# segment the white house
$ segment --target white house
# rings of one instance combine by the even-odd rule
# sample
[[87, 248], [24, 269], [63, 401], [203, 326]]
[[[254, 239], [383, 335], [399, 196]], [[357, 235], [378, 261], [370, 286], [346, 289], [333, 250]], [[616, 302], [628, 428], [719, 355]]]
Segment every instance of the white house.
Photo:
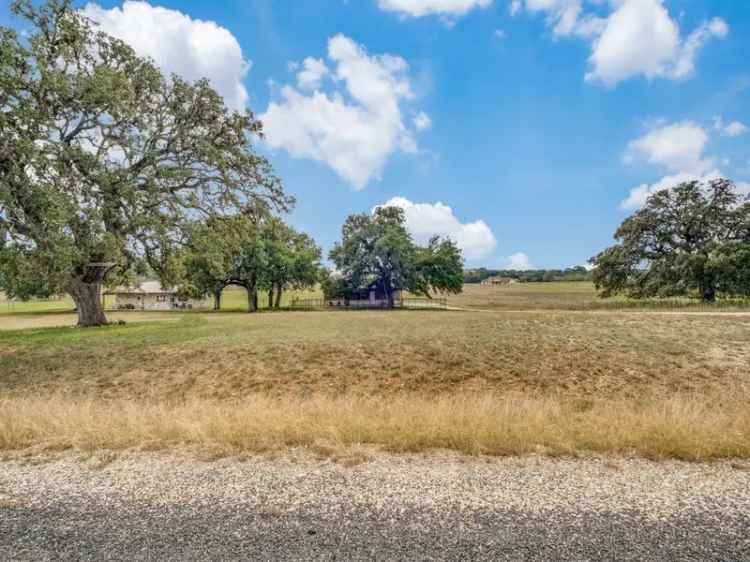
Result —
[[146, 281], [135, 287], [119, 287], [112, 291], [107, 292], [106, 295], [113, 295], [115, 299], [114, 308], [121, 310], [184, 310], [206, 308], [211, 308], [210, 301], [191, 299], [183, 300], [178, 297], [176, 290], [164, 288], [158, 281]]

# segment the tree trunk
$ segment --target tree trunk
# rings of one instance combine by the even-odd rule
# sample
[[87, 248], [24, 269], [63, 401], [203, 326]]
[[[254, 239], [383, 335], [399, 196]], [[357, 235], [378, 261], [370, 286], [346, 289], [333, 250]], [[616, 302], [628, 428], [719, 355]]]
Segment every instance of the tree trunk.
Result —
[[386, 285], [384, 289], [386, 294], [387, 300], [387, 305], [388, 309], [393, 309], [395, 308], [394, 297], [394, 293], [391, 287], [387, 285]]
[[703, 303], [712, 304], [716, 302], [716, 285], [714, 276], [704, 270], [700, 284], [700, 291]]
[[255, 286], [246, 286], [248, 301], [248, 312], [253, 313], [257, 312], [258, 308], [258, 294], [257, 290]]
[[277, 285], [276, 294], [275, 309], [280, 309], [281, 304], [281, 300], [283, 289], [282, 285], [278, 284], [280, 285]]
[[101, 297], [101, 281], [88, 282], [82, 278], [75, 278], [70, 282], [68, 291], [75, 303], [78, 317], [78, 327], [92, 327], [107, 325], [107, 319], [104, 313]]
[[269, 310], [273, 309], [274, 299], [274, 292], [273, 285], [270, 289], [269, 287], [268, 296], [268, 308]]
[[253, 307], [253, 291], [250, 287], [246, 287], [248, 303], [248, 312], [254, 312]]

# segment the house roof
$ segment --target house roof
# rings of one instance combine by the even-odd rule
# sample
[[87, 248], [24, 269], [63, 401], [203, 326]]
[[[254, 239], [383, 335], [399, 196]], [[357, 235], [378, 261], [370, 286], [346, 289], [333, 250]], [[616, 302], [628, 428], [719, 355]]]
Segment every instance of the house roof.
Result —
[[137, 294], [142, 295], [151, 294], [156, 295], [173, 294], [176, 292], [172, 289], [167, 289], [163, 287], [159, 281], [146, 281], [136, 286], [126, 286], [118, 287], [108, 293], [113, 294]]

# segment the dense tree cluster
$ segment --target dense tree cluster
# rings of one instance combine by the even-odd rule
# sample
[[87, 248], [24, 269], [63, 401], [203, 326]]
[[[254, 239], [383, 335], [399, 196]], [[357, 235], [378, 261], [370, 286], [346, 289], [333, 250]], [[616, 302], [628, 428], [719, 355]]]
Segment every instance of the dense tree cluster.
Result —
[[321, 278], [321, 250], [308, 235], [296, 231], [278, 219], [266, 213], [258, 214], [247, 213], [236, 216], [214, 218], [193, 225], [189, 234], [183, 261], [184, 266], [183, 283], [181, 291], [185, 296], [200, 298], [211, 294], [214, 298], [214, 309], [220, 309], [222, 289], [230, 285], [239, 285], [247, 290], [249, 312], [258, 311], [258, 291], [265, 291], [268, 296], [268, 308], [279, 308], [283, 292], [288, 288], [299, 289], [315, 286]]
[[633, 298], [697, 295], [707, 302], [715, 302], [717, 295], [734, 296], [750, 296], [750, 200], [740, 195], [730, 180], [718, 179], [705, 183], [694, 181], [683, 183], [674, 188], [657, 192], [650, 197], [644, 207], [623, 222], [615, 234], [616, 244], [606, 249], [590, 261], [595, 267], [592, 278], [604, 296], [623, 293]]
[[342, 241], [336, 244], [329, 257], [336, 267], [336, 273], [323, 284], [327, 298], [341, 296], [346, 297], [369, 288], [374, 285], [382, 291], [390, 307], [394, 307], [394, 294], [401, 290], [418, 295], [430, 296], [435, 292], [460, 293], [463, 282], [463, 262], [460, 251], [453, 241], [434, 237], [425, 248], [416, 245], [406, 229], [404, 211], [397, 207], [379, 207], [371, 214], [360, 214], [350, 215], [342, 227]]

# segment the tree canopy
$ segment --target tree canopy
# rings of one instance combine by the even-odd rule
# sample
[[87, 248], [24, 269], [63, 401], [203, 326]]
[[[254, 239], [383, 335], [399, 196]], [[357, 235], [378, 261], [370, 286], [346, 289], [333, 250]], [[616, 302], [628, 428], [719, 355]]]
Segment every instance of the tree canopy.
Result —
[[49, 0], [40, 7], [30, 0], [15, 0], [11, 11], [27, 19], [31, 32], [25, 39], [9, 28], [0, 27], [0, 257], [4, 289], [10, 296], [22, 298], [39, 297], [68, 292], [76, 302], [80, 325], [97, 325], [107, 322], [98, 297], [102, 281], [122, 279], [141, 262], [168, 279], [177, 246], [184, 240], [186, 227], [199, 218], [234, 215], [258, 200], [282, 211], [292, 205], [267, 160], [256, 153], [251, 142], [263, 133], [261, 123], [249, 112], [231, 112], [205, 79], [192, 84], [176, 76], [165, 78], [151, 61], [137, 56], [128, 45], [105, 34], [72, 7], [70, 0]]
[[719, 293], [731, 296], [750, 296], [750, 200], [740, 195], [730, 180], [718, 179], [705, 183], [696, 181], [686, 182], [671, 189], [656, 192], [647, 201], [644, 207], [625, 220], [615, 233], [616, 244], [608, 248], [592, 259], [594, 283], [604, 296], [622, 293], [634, 298], [686, 295], [697, 293], [704, 301], [713, 302]]
[[375, 282], [383, 291], [390, 307], [394, 307], [394, 292], [404, 290], [429, 297], [432, 292], [461, 292], [463, 282], [463, 262], [460, 251], [453, 241], [434, 237], [425, 248], [416, 245], [406, 229], [404, 211], [397, 207], [379, 207], [371, 214], [357, 214], [349, 216], [342, 227], [342, 240], [335, 245], [329, 256], [334, 263], [340, 275], [339, 279], [327, 283], [327, 293], [337, 292], [345, 296], [367, 288]]
[[321, 251], [308, 235], [296, 231], [277, 218], [264, 214], [259, 216], [245, 213], [231, 217], [217, 217], [193, 225], [190, 230], [183, 259], [184, 275], [181, 290], [186, 296], [201, 298], [207, 295], [213, 295], [215, 308], [219, 310], [222, 290], [229, 285], [237, 285], [246, 288], [248, 295], [248, 308], [252, 313], [258, 309], [258, 290], [268, 291], [269, 307], [279, 307], [283, 291], [288, 288], [303, 288], [315, 285], [319, 279]]

